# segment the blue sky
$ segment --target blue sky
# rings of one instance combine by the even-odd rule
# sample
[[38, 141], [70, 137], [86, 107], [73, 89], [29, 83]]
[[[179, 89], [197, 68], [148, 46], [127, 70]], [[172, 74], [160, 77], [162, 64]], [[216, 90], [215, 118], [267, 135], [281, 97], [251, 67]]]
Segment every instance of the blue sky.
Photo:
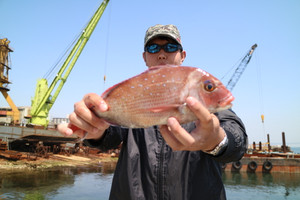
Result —
[[[134, 0], [130, 1], [116, 0], [111, 0], [99, 23], [82, 53], [55, 103], [50, 112], [50, 117], [65, 117], [72, 112], [74, 103], [80, 100], [86, 93], [93, 92], [100, 94], [107, 88], [146, 69], [142, 57], [144, 33], [148, 27], [157, 24], [175, 24], [180, 30], [184, 48], [187, 52], [187, 57], [183, 65], [202, 68], [220, 79], [232, 68], [236, 67], [240, 60], [247, 52], [254, 43], [258, 44], [251, 61], [233, 91], [235, 98], [233, 109], [242, 119], [245, 124], [249, 137], [249, 143], [262, 141], [266, 143], [266, 133], [270, 134], [272, 144], [281, 144], [281, 132], [285, 132], [287, 143], [292, 146], [300, 146], [300, 82], [299, 78], [300, 70], [300, 1], [296, 0], [262, 0], [242, 1], [238, 0], [216, 1], [192, 0], [188, 1], [172, 0]], [[10, 45], [15, 51], [10, 54], [12, 66], [9, 76], [11, 82], [9, 94], [17, 106], [30, 106], [35, 90], [37, 80], [43, 77], [56, 63], [66, 49], [83, 28], [103, 0], [29, 0], [25, 1], [11, 0], [0, 0], [0, 17], [1, 21], [0, 38], [7, 38], [11, 41]], [[226, 84], [234, 71], [230, 71], [222, 81]], [[265, 123], [261, 122], [260, 114], [265, 114]], [[1, 97], [0, 106], [8, 106]], [[104, 73], [107, 77], [105, 85], [103, 79]], [[55, 77], [50, 77], [49, 85]]]

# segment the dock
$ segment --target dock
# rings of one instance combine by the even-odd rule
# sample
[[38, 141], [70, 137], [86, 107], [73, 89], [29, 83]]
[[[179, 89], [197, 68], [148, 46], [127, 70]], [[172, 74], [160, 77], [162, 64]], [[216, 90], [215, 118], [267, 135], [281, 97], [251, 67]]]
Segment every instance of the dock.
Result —
[[10, 142], [16, 140], [20, 140], [33, 141], [31, 142], [38, 141], [42, 141], [63, 143], [75, 141], [78, 138], [75, 136], [65, 136], [60, 133], [55, 129], [49, 129], [31, 128], [27, 127], [7, 126], [0, 126], [0, 140], [1, 138], [3, 142], [4, 141]]

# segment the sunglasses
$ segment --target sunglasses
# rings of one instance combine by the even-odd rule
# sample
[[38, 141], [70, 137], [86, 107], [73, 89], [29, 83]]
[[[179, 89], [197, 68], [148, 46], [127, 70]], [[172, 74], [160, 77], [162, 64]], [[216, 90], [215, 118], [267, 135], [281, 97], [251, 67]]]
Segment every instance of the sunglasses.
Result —
[[181, 45], [180, 44], [176, 44], [168, 43], [164, 45], [152, 44], [148, 45], [145, 47], [145, 51], [149, 52], [150, 53], [157, 53], [162, 49], [164, 49], [165, 52], [170, 53], [177, 52], [175, 51], [181, 50], [181, 51], [183, 50]]

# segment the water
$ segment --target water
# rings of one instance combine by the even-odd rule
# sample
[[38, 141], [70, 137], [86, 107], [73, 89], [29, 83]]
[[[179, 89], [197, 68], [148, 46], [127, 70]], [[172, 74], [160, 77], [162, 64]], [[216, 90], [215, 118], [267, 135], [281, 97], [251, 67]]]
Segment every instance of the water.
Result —
[[[0, 171], [0, 200], [11, 200], [9, 199], [19, 200], [23, 199], [28, 200], [104, 200], [108, 199], [115, 163], [104, 165], [100, 168], [99, 167], [81, 168], [66, 168], [30, 171]], [[300, 174], [296, 174], [274, 173], [270, 174], [254, 173], [236, 173], [226, 172], [223, 175], [228, 200], [248, 200], [252, 199], [261, 200], [300, 200]]]
[[291, 147], [291, 150], [295, 153], [300, 154], [300, 147]]
[[53, 200], [91, 200], [108, 199], [110, 188], [115, 167], [115, 163], [109, 163], [102, 166], [103, 167], [75, 168], [65, 167], [57, 169], [53, 169], [29, 171], [28, 170], [18, 171], [0, 171], [0, 200]]
[[223, 179], [225, 186], [228, 200], [254, 200], [252, 199], [261, 200], [300, 200], [300, 174], [278, 173], [237, 173], [227, 172], [223, 174]]

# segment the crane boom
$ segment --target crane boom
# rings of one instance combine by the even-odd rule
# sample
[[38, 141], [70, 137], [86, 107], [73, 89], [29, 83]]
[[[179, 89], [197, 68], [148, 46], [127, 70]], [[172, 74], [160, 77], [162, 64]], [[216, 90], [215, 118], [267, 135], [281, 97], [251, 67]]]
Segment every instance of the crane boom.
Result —
[[246, 68], [248, 63], [250, 62], [252, 55], [254, 51], [257, 46], [257, 44], [254, 44], [249, 51], [244, 57], [237, 68], [236, 69], [234, 73], [227, 84], [226, 88], [227, 87], [230, 91], [232, 91], [242, 74]]
[[[104, 11], [109, 1], [110, 0], [104, 0], [91, 19], [85, 28], [74, 46], [70, 52], [56, 76], [48, 89], [47, 79], [42, 79], [38, 80], [34, 99], [32, 100], [31, 117], [30, 121], [32, 124], [46, 126], [48, 125], [48, 117], [49, 111], [53, 105], [76, 62], [86, 44], [94, 30]], [[53, 96], [51, 94], [54, 92]]]
[[9, 43], [11, 42], [7, 38], [1, 39], [0, 40], [0, 91], [12, 110], [10, 111], [5, 111], [1, 113], [10, 116], [12, 116], [13, 122], [13, 124], [19, 124], [20, 122], [20, 113], [18, 109], [11, 98], [8, 93], [9, 89], [8, 84], [10, 84], [8, 73], [11, 68], [10, 65], [9, 53], [14, 51], [10, 48]]

